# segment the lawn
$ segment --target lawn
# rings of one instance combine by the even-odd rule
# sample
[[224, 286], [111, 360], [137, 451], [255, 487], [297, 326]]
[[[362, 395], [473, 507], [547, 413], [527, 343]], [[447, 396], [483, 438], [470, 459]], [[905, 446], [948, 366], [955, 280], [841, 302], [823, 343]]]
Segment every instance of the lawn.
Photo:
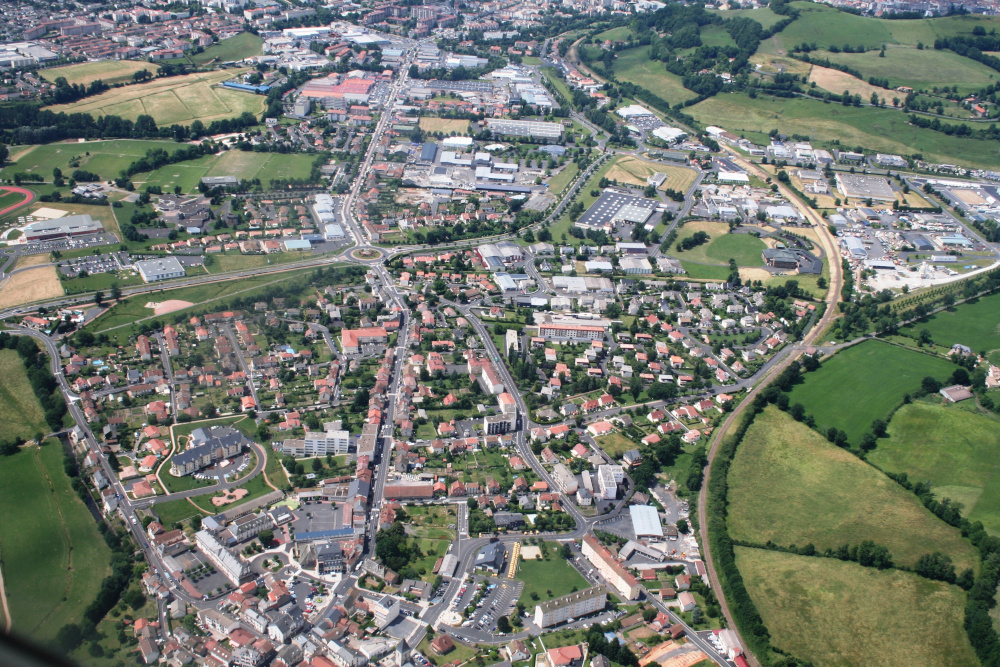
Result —
[[469, 125], [469, 121], [464, 119], [452, 119], [432, 117], [421, 117], [419, 121], [419, 127], [426, 132], [440, 132], [447, 136], [454, 133], [460, 135], [467, 134]]
[[457, 662], [461, 664], [473, 659], [479, 653], [478, 649], [469, 647], [457, 641], [454, 642], [454, 649], [449, 652], [444, 656], [440, 656], [433, 651], [430, 647], [431, 638], [425, 636], [422, 642], [418, 645], [417, 650], [432, 664], [436, 666], [448, 663], [453, 663]]
[[905, 394], [919, 390], [922, 379], [927, 376], [933, 376], [941, 380], [948, 378], [954, 370], [954, 365], [945, 360], [876, 341], [867, 341], [846, 349], [825, 361], [819, 370], [806, 374], [802, 383], [795, 386], [790, 394], [791, 403], [802, 403], [808, 413], [813, 415], [821, 432], [832, 426], [845, 431], [851, 444], [856, 446], [874, 419], [886, 417], [892, 409], [901, 403]]
[[30, 385], [20, 355], [14, 350], [5, 349], [0, 351], [0, 378], [4, 378], [0, 386], [0, 440], [9, 440], [19, 437], [30, 440], [39, 431], [47, 433], [49, 429], [45, 420], [44, 412]]
[[557, 195], [562, 193], [579, 172], [579, 165], [575, 162], [569, 162], [555, 175], [550, 179], [548, 184], [549, 190], [552, 194]]
[[631, 449], [637, 449], [638, 445], [628, 437], [621, 433], [613, 433], [596, 438], [595, 441], [601, 449], [614, 459], [618, 459], [627, 451]]
[[921, 50], [907, 46], [889, 46], [881, 58], [878, 50], [864, 53], [831, 53], [824, 51], [817, 52], [815, 56], [859, 70], [866, 81], [871, 77], [887, 78], [891, 88], [903, 86], [929, 90], [935, 87], [950, 87], [957, 84], [961, 93], [973, 92], [993, 83], [1000, 77], [998, 73], [985, 65], [950, 51], [929, 48]]
[[63, 449], [57, 441], [50, 439], [44, 447], [25, 449], [0, 461], [0, 507], [20, 509], [0, 513], [0, 548], [6, 592], [15, 631], [39, 640], [52, 640], [63, 624], [79, 622], [85, 608], [95, 600], [102, 580], [109, 572], [110, 551], [99, 534], [94, 519], [71, 487], [62, 465]]
[[753, 267], [763, 265], [762, 252], [766, 247], [763, 241], [751, 234], [726, 234], [714, 239], [705, 247], [705, 254], [709, 260], [714, 260], [728, 265], [730, 259], [735, 259], [738, 266]]
[[64, 77], [68, 83], [86, 86], [95, 81], [100, 80], [107, 84], [122, 83], [131, 83], [133, 74], [146, 69], [150, 74], [155, 74], [158, 66], [144, 61], [116, 60], [103, 60], [105, 61], [89, 62], [48, 69], [39, 70], [39, 75], [47, 81], [53, 82], [60, 77]]
[[[161, 148], [171, 152], [179, 146], [173, 141], [124, 140], [90, 141], [83, 143], [57, 143], [25, 147], [11, 152], [11, 160], [4, 169], [0, 171], [0, 178], [6, 179], [13, 178], [14, 173], [23, 172], [40, 174], [47, 179], [51, 179], [53, 168], [59, 167], [68, 178], [76, 168], [96, 173], [104, 179], [116, 178], [120, 171], [152, 149]], [[69, 163], [75, 158], [78, 162], [79, 167], [71, 167]]]
[[184, 192], [196, 193], [201, 178], [215, 176], [234, 176], [242, 180], [258, 178], [265, 187], [275, 178], [309, 178], [316, 156], [304, 154], [258, 153], [250, 151], [228, 150], [215, 155], [204, 156], [198, 159], [167, 165], [155, 171], [135, 175], [132, 180], [140, 187], [155, 185], [172, 192], [175, 186], [180, 185]]
[[211, 498], [218, 493], [208, 493], [195, 497], [191, 499], [198, 507], [207, 512], [213, 513], [217, 513], [240, 504], [253, 500], [273, 491], [266, 483], [266, 475], [261, 473], [251, 479], [238, 487], [247, 490], [248, 494], [236, 502], [217, 507], [211, 502]]
[[889, 438], [879, 440], [878, 448], [869, 455], [870, 462], [886, 471], [905, 472], [912, 481], [930, 481], [936, 494], [940, 498], [948, 497], [964, 505], [963, 514], [973, 521], [980, 520], [989, 532], [1000, 535], [1000, 462], [996, 454], [1000, 451], [1000, 425], [995, 418], [974, 413], [955, 406], [939, 405], [936, 396], [934, 401], [922, 401], [904, 406], [893, 416], [889, 426]]
[[665, 63], [649, 58], [649, 45], [635, 48], [623, 50], [617, 53], [613, 67], [615, 75], [621, 80], [630, 82], [647, 89], [673, 104], [684, 102], [697, 96], [694, 92], [685, 88], [680, 77], [666, 70]]
[[882, 571], [832, 559], [815, 558], [742, 547], [736, 547], [737, 566], [770, 634], [775, 647], [811, 664], [829, 666], [878, 665], [885, 667], [924, 665], [971, 667], [979, 664], [963, 627], [965, 593], [957, 587], [896, 570]]
[[133, 121], [142, 114], [151, 115], [160, 126], [176, 123], [187, 124], [197, 119], [207, 124], [214, 120], [226, 119], [239, 116], [244, 112], [258, 114], [264, 109], [264, 96], [218, 87], [221, 82], [236, 78], [246, 70], [222, 70], [155, 79], [146, 83], [115, 89], [69, 104], [55, 105], [47, 108], [55, 112], [78, 113], [89, 113], [93, 115], [116, 115]]
[[[541, 601], [565, 595], [576, 590], [582, 590], [588, 587], [588, 582], [565, 560], [558, 555], [559, 544], [551, 542], [542, 543], [543, 560], [519, 560], [515, 578], [525, 583], [519, 599], [529, 608], [533, 608], [535, 600], [532, 596], [533, 592]], [[544, 555], [548, 555], [548, 560], [544, 560]]]
[[888, 548], [896, 562], [912, 567], [921, 555], [935, 551], [950, 555], [959, 571], [977, 564], [976, 551], [959, 532], [930, 513], [915, 496], [849, 452], [827, 442], [825, 438], [772, 406], [758, 415], [738, 448], [729, 473], [729, 531], [734, 540], [763, 544], [770, 541], [783, 546], [812, 544], [820, 550], [871, 540]]
[[162, 525], [169, 527], [186, 520], [196, 515], [207, 516], [218, 512], [202, 512], [194, 505], [186, 499], [179, 499], [154, 504], [153, 508]]
[[785, 99], [759, 95], [754, 100], [742, 93], [722, 93], [689, 108], [689, 113], [699, 122], [706, 125], [717, 125], [736, 135], [743, 135], [754, 141], [768, 143], [767, 133], [776, 128], [787, 134], [798, 134], [809, 137], [815, 144], [833, 146], [835, 141], [848, 147], [863, 146], [867, 149], [907, 155], [920, 152], [929, 160], [989, 168], [1000, 166], [1000, 145], [964, 137], [952, 136], [910, 125], [907, 115], [897, 110], [865, 107], [850, 107], [804, 98]]
[[728, 279], [730, 272], [728, 266], [702, 264], [682, 259], [681, 263], [686, 272], [687, 277], [694, 280], [700, 280], [715, 281]]
[[237, 61], [245, 58], [262, 54], [263, 39], [251, 33], [244, 32], [231, 38], [224, 40], [205, 48], [202, 53], [189, 56], [189, 60], [193, 63], [200, 66], [215, 61], [224, 62]]
[[933, 340], [936, 344], [950, 347], [957, 343], [963, 344], [978, 352], [986, 353], [1000, 348], [1000, 332], [997, 327], [1000, 323], [1000, 294], [993, 294], [979, 299], [972, 303], [963, 303], [949, 310], [934, 314], [925, 319], [902, 328], [899, 333], [916, 339], [922, 329], [926, 329], [930, 332]]
[[405, 513], [410, 517], [406, 521], [407, 528], [413, 535], [421, 538], [454, 540], [455, 536], [456, 512], [455, 507], [450, 505], [435, 505], [425, 506], [411, 505], [404, 508]]

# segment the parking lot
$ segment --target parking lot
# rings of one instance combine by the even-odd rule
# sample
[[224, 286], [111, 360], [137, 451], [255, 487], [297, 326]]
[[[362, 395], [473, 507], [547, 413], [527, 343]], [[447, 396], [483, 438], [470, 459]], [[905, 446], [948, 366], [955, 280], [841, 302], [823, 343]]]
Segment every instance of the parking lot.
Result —
[[26, 243], [20, 246], [14, 246], [18, 254], [37, 254], [51, 252], [56, 250], [63, 251], [102, 246], [120, 242], [117, 236], [111, 233], [98, 234], [76, 237], [72, 239], [63, 239]]
[[485, 593], [475, 605], [475, 612], [460, 627], [487, 633], [495, 633], [497, 619], [501, 616], [509, 616], [514, 610], [523, 587], [521, 581], [478, 576], [466, 584], [467, 591], [456, 599], [455, 611], [461, 613], [475, 601], [477, 593], [485, 588]]
[[248, 468], [251, 462], [251, 457], [249, 453], [242, 453], [234, 457], [219, 462], [195, 474], [194, 477], [207, 480], [218, 479], [221, 481], [228, 481], [230, 477], [243, 472]]
[[84, 271], [88, 274], [111, 273], [120, 271], [131, 265], [132, 261], [127, 252], [117, 252], [83, 257], [59, 262], [59, 272], [61, 276], [72, 278], [78, 276]]

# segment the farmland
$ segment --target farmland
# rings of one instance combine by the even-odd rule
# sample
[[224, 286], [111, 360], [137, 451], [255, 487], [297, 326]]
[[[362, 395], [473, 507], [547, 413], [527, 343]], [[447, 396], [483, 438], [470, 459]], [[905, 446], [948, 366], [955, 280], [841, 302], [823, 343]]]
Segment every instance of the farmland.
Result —
[[845, 90], [854, 95], [861, 95], [863, 99], [868, 100], [873, 93], [891, 102], [894, 97], [900, 97], [896, 91], [874, 86], [852, 75], [835, 69], [818, 66], [812, 66], [809, 73], [809, 80], [816, 83], [820, 88], [836, 94], [842, 94]]
[[762, 544], [770, 541], [783, 546], [813, 544], [820, 550], [871, 540], [888, 548], [895, 562], [911, 567], [924, 553], [939, 551], [950, 556], [959, 570], [974, 566], [977, 560], [975, 549], [961, 537], [960, 532], [932, 515], [915, 496], [849, 452], [830, 443], [811, 429], [772, 407], [759, 414], [738, 448], [729, 473], [729, 529], [733, 539]]
[[89, 62], [48, 69], [40, 70], [39, 75], [47, 81], [53, 82], [60, 77], [65, 78], [69, 84], [78, 84], [86, 86], [95, 81], [100, 80], [107, 84], [131, 82], [134, 73], [145, 70], [154, 75], [158, 66], [142, 61], [119, 60], [121, 61], [104, 60], [106, 61]]
[[0, 375], [3, 379], [0, 389], [0, 440], [8, 440], [18, 437], [26, 439], [33, 438], [36, 432], [48, 430], [42, 408], [30, 385], [20, 357], [15, 350], [0, 350]]
[[58, 441], [51, 440], [42, 448], [29, 447], [0, 461], [0, 506], [21, 509], [0, 514], [0, 547], [5, 585], [15, 631], [40, 639], [52, 639], [63, 624], [79, 622], [86, 607], [94, 601], [103, 578], [108, 573], [109, 551], [88, 511], [71, 487], [62, 465], [63, 451]]
[[979, 299], [972, 303], [964, 303], [951, 309], [934, 314], [923, 320], [908, 325], [900, 330], [901, 334], [916, 338], [921, 330], [928, 329], [935, 343], [949, 348], [956, 343], [964, 344], [978, 353], [1000, 349], [1000, 333], [997, 328], [1000, 324], [1000, 294], [994, 294]]
[[231, 175], [242, 180], [259, 179], [266, 188], [272, 179], [285, 178], [308, 178], [316, 156], [292, 153], [259, 153], [247, 151], [229, 150], [213, 155], [207, 155], [197, 159], [163, 166], [158, 170], [135, 175], [133, 179], [135, 183], [144, 186], [156, 185], [161, 187], [166, 191], [172, 191], [178, 184], [184, 192], [196, 192], [201, 178], [214, 176]]
[[906, 405], [896, 412], [889, 425], [889, 437], [880, 440], [877, 448], [868, 456], [871, 462], [884, 470], [897, 473], [904, 472], [914, 481], [930, 481], [938, 498], [948, 497], [964, 505], [963, 514], [973, 521], [981, 521], [989, 533], [1000, 535], [1000, 477], [997, 473], [1000, 465], [997, 454], [1000, 449], [1000, 432], [996, 419], [952, 406], [939, 405], [936, 399]]
[[613, 67], [615, 75], [621, 80], [633, 83], [655, 93], [672, 104], [676, 104], [696, 97], [695, 93], [685, 88], [681, 82], [681, 78], [667, 71], [663, 62], [649, 59], [649, 46], [644, 46], [618, 52]]
[[733, 133], [758, 142], [767, 143], [767, 133], [776, 128], [787, 134], [794, 133], [809, 137], [815, 143], [824, 145], [863, 146], [867, 149], [908, 155], [919, 151], [928, 159], [944, 162], [955, 162], [988, 168], [1000, 166], [1000, 146], [970, 138], [953, 136], [910, 125], [906, 114], [889, 108], [851, 107], [805, 98], [784, 99], [759, 95], [755, 100], [742, 93], [722, 93], [689, 108], [689, 113], [701, 123], [707, 125], [718, 125]]
[[805, 375], [804, 382], [794, 387], [790, 395], [791, 404], [802, 403], [808, 413], [813, 415], [821, 432], [832, 426], [845, 431], [850, 443], [856, 445], [873, 420], [886, 417], [891, 410], [901, 403], [905, 394], [918, 391], [922, 378], [930, 375], [944, 381], [952, 372], [955, 367], [946, 360], [918, 353], [877, 341], [867, 341], [844, 350], [824, 362], [820, 369]]
[[22, 271], [12, 274], [3, 284], [3, 289], [0, 293], [0, 308], [7, 308], [33, 302], [62, 296], [64, 291], [54, 266], [41, 266], [30, 270]]
[[882, 571], [832, 559], [815, 558], [751, 548], [736, 547], [737, 563], [748, 590], [770, 632], [774, 646], [812, 664], [825, 666], [876, 665], [891, 667], [921, 664], [958, 667], [971, 667], [979, 664], [962, 625], [966, 596], [960, 588], [896, 570]]
[[[53, 168], [60, 168], [67, 177], [77, 168], [96, 173], [104, 179], [116, 178], [120, 171], [152, 149], [161, 148], [171, 152], [179, 146], [173, 141], [111, 140], [109, 141], [92, 141], [80, 143], [57, 143], [26, 147], [12, 153], [9, 164], [0, 171], [0, 178], [9, 179], [17, 172], [41, 174], [45, 179], [51, 179]], [[71, 161], [78, 163], [76, 167], [69, 166]]]
[[859, 70], [866, 81], [869, 77], [887, 78], [891, 87], [904, 86], [929, 90], [933, 88], [957, 85], [960, 92], [971, 93], [995, 82], [1000, 76], [997, 72], [982, 64], [947, 50], [919, 49], [906, 46], [888, 46], [884, 57], [880, 57], [878, 50], [864, 53], [831, 53], [824, 51], [817, 52], [815, 57], [828, 59], [833, 62]]
[[445, 135], [455, 134], [460, 135], [467, 134], [469, 125], [469, 121], [464, 119], [453, 119], [430, 117], [421, 117], [419, 121], [419, 127], [426, 132], [439, 132]]
[[696, 172], [689, 168], [662, 164], [645, 160], [632, 156], [622, 156], [615, 160], [613, 165], [605, 175], [610, 180], [615, 180], [621, 183], [645, 187], [647, 183], [647, 179], [657, 173], [663, 173], [668, 177], [659, 189], [673, 189], [684, 193], [696, 180]]
[[216, 85], [242, 74], [242, 69], [205, 72], [157, 79], [144, 83], [111, 90], [70, 104], [56, 105], [47, 108], [55, 112], [78, 113], [89, 113], [93, 115], [113, 115], [132, 120], [143, 114], [149, 114], [160, 126], [177, 123], [186, 124], [198, 119], [207, 124], [214, 120], [226, 119], [239, 116], [244, 112], [259, 114], [263, 109], [265, 97], [241, 91], [224, 89]]

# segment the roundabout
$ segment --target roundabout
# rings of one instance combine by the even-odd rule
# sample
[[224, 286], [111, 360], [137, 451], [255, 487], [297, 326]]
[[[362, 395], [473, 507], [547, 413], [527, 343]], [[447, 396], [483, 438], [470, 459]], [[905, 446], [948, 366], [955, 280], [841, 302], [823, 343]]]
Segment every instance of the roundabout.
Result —
[[351, 251], [350, 255], [353, 259], [364, 262], [376, 262], [381, 260], [383, 256], [383, 252], [379, 249], [371, 246], [366, 246]]

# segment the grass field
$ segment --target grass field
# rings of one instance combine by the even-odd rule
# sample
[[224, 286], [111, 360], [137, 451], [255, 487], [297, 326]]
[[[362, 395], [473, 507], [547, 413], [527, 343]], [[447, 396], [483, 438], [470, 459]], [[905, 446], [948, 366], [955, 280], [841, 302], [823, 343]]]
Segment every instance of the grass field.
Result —
[[103, 578], [108, 573], [110, 552], [99, 534], [93, 518], [71, 487], [62, 465], [63, 451], [58, 441], [51, 440], [42, 448], [26, 449], [0, 462], [0, 507], [20, 509], [0, 513], [0, 548], [5, 586], [15, 631], [40, 640], [52, 640], [63, 624], [79, 622], [86, 607], [94, 601]]
[[698, 263], [685, 259], [681, 259], [681, 263], [686, 272], [686, 276], [694, 280], [706, 280], [711, 281], [726, 280], [730, 274], [728, 266], [724, 266], [713, 264], [706, 264]]
[[55, 112], [78, 113], [89, 113], [93, 115], [115, 115], [132, 120], [143, 114], [151, 115], [158, 124], [165, 125], [176, 123], [186, 124], [198, 119], [207, 124], [211, 121], [238, 116], [246, 111], [257, 114], [263, 110], [265, 97], [235, 90], [224, 89], [216, 85], [242, 74], [244, 70], [223, 70], [156, 79], [145, 83], [112, 90], [70, 104], [56, 105], [47, 108]]
[[557, 71], [552, 67], [543, 67], [539, 70], [545, 76], [560, 95], [569, 103], [572, 99], [572, 92], [567, 82], [557, 74]]
[[222, 62], [237, 61], [245, 58], [262, 54], [263, 39], [251, 33], [245, 32], [231, 38], [224, 40], [205, 48], [202, 53], [189, 56], [189, 60], [193, 63], [200, 66], [215, 61]]
[[833, 62], [849, 66], [861, 72], [865, 81], [870, 77], [888, 78], [891, 87], [904, 86], [929, 90], [933, 87], [958, 86], [960, 92], [973, 92], [1000, 79], [1000, 74], [985, 65], [947, 50], [924, 49], [920, 50], [907, 46], [891, 46], [886, 49], [885, 57], [880, 57], [878, 50], [864, 53], [831, 53], [824, 51], [817, 52], [816, 57], [828, 59]]
[[813, 415], [822, 433], [831, 425], [845, 431], [851, 444], [856, 445], [873, 420], [886, 417], [890, 410], [899, 405], [905, 394], [917, 391], [923, 378], [930, 375], [944, 381], [953, 372], [954, 366], [948, 361], [876, 341], [867, 341], [844, 350], [827, 360], [819, 370], [805, 375], [804, 382], [794, 387], [790, 395], [791, 403], [803, 403], [807, 412]]
[[520, 560], [515, 578], [525, 583], [519, 600], [529, 608], [533, 608], [535, 601], [530, 594], [535, 593], [539, 601], [543, 601], [571, 593], [574, 589], [583, 590], [589, 586], [588, 582], [565, 560], [558, 555], [559, 544], [551, 542], [547, 542], [542, 545], [543, 553], [548, 556], [548, 560], [528, 560]]
[[902, 334], [916, 338], [923, 329], [929, 330], [935, 343], [948, 347], [957, 343], [967, 345], [977, 352], [989, 352], [1000, 348], [1000, 293], [978, 299], [975, 303], [963, 303], [948, 311], [943, 311], [901, 329]]
[[729, 530], [733, 539], [763, 544], [770, 541], [783, 546], [813, 544], [820, 550], [871, 540], [888, 548], [895, 562], [912, 567], [921, 555], [935, 551], [950, 555], [959, 571], [974, 566], [978, 559], [974, 548], [962, 538], [960, 532], [932, 515], [915, 496], [849, 452], [827, 442], [825, 438], [772, 406], [758, 416], [738, 448], [729, 473]]
[[970, 138], [951, 136], [909, 125], [907, 116], [898, 110], [863, 107], [850, 107], [803, 98], [781, 99], [759, 95], [755, 100], [742, 93], [722, 93], [689, 108], [689, 113], [703, 124], [720, 126], [728, 131], [754, 141], [767, 143], [767, 133], [776, 128], [787, 134], [797, 133], [808, 137], [817, 144], [832, 145], [835, 140], [843, 146], [863, 146], [867, 149], [908, 155], [919, 151], [928, 159], [944, 162], [959, 162], [964, 165], [992, 168], [1000, 166], [1000, 146]]
[[884, 667], [923, 665], [970, 667], [979, 664], [962, 626], [966, 594], [959, 588], [896, 570], [882, 571], [832, 559], [814, 558], [750, 548], [736, 547], [737, 564], [750, 594], [770, 632], [774, 646], [814, 665], [836, 666], [878, 665]]
[[619, 27], [613, 28], [600, 33], [595, 36], [595, 41], [598, 40], [602, 41], [606, 40], [619, 41], [628, 41], [633, 35], [632, 30], [625, 26], [621, 26]]
[[606, 174], [607, 178], [624, 183], [645, 187], [647, 183], [647, 179], [657, 173], [663, 173], [668, 177], [659, 188], [660, 190], [673, 189], [682, 192], [686, 192], [694, 182], [697, 176], [694, 170], [684, 167], [662, 164], [645, 160], [630, 155], [626, 155], [616, 159], [613, 165]]
[[196, 515], [206, 516], [210, 514], [202, 511], [186, 499], [179, 499], [155, 504], [154, 509], [161, 522], [164, 526], [172, 526], [187, 519]]
[[899, 97], [899, 93], [894, 91], [872, 85], [854, 76], [835, 69], [817, 66], [812, 66], [809, 73], [809, 81], [814, 82], [821, 88], [835, 94], [842, 94], [845, 90], [854, 95], [861, 95], [866, 102], [870, 100], [873, 93], [886, 100], [887, 104], [892, 102], [893, 97]]
[[649, 46], [643, 46], [618, 52], [613, 65], [614, 73], [619, 79], [633, 83], [653, 92], [673, 105], [696, 97], [696, 93], [685, 88], [682, 83], [681, 78], [667, 71], [663, 62], [649, 59]]
[[452, 119], [432, 117], [421, 117], [419, 121], [419, 127], [426, 132], [440, 132], [447, 136], [453, 133], [460, 135], [467, 134], [469, 125], [469, 121], [464, 119]]
[[0, 378], [4, 378], [0, 386], [0, 439], [9, 440], [18, 437], [32, 439], [37, 431], [48, 432], [43, 410], [31, 388], [20, 357], [16, 350], [0, 350]]
[[728, 276], [728, 264], [730, 258], [735, 259], [739, 266], [755, 267], [763, 265], [762, 252], [766, 247], [765, 243], [758, 238], [748, 234], [729, 234], [728, 224], [703, 220], [689, 222], [679, 229], [678, 239], [681, 241], [692, 236], [697, 232], [702, 231], [708, 234], [712, 238], [709, 242], [685, 251], [678, 251], [675, 246], [670, 253], [688, 262], [717, 265], [725, 265]]
[[965, 506], [963, 514], [973, 520], [980, 520], [989, 532], [1000, 535], [1000, 459], [1000, 424], [995, 418], [973, 413], [955, 406], [943, 406], [935, 402], [920, 401], [903, 407], [893, 416], [889, 426], [889, 437], [879, 441], [879, 447], [868, 456], [872, 463], [889, 472], [904, 472], [914, 481], [930, 481], [938, 498], [949, 497]]
[[196, 192], [201, 178], [215, 176], [234, 176], [242, 180], [259, 179], [266, 188], [273, 178], [307, 178], [317, 156], [299, 153], [259, 153], [248, 151], [230, 150], [214, 155], [208, 155], [197, 159], [164, 166], [155, 171], [137, 174], [132, 178], [135, 183], [144, 187], [155, 185], [162, 187], [166, 191], [171, 191], [179, 184], [185, 193]]
[[553, 194], [560, 195], [579, 172], [579, 166], [574, 161], [566, 164], [564, 168], [550, 179], [548, 183], [549, 191]]
[[80, 162], [78, 168], [96, 173], [104, 179], [116, 178], [118, 173], [151, 149], [162, 148], [170, 152], [176, 150], [177, 143], [170, 141], [124, 140], [112, 140], [108, 141], [91, 141], [83, 143], [57, 143], [26, 147], [16, 151], [12, 150], [11, 161], [0, 172], [0, 178], [8, 179], [18, 172], [42, 174], [44, 178], [51, 179], [53, 168], [59, 167], [68, 178], [76, 167], [69, 167], [70, 161], [75, 158]]
[[64, 291], [54, 266], [42, 266], [32, 269], [15, 273], [3, 283], [3, 288], [0, 292], [0, 309], [8, 308], [37, 301], [63, 296]]
[[614, 459], [618, 459], [628, 450], [638, 448], [638, 445], [626, 436], [620, 433], [612, 433], [608, 435], [596, 438], [595, 441], [601, 449]]
[[80, 84], [85, 86], [95, 81], [100, 80], [107, 84], [132, 82], [132, 74], [144, 70], [155, 75], [158, 66], [147, 62], [126, 60], [114, 61], [107, 61], [89, 62], [49, 69], [40, 70], [39, 75], [47, 81], [54, 82], [58, 77], [63, 77], [71, 84]]
[[784, 18], [767, 8], [759, 8], [757, 9], [719, 10], [710, 10], [710, 12], [718, 15], [726, 19], [730, 19], [740, 17], [750, 18], [761, 24], [765, 29], [769, 28], [776, 23]]

